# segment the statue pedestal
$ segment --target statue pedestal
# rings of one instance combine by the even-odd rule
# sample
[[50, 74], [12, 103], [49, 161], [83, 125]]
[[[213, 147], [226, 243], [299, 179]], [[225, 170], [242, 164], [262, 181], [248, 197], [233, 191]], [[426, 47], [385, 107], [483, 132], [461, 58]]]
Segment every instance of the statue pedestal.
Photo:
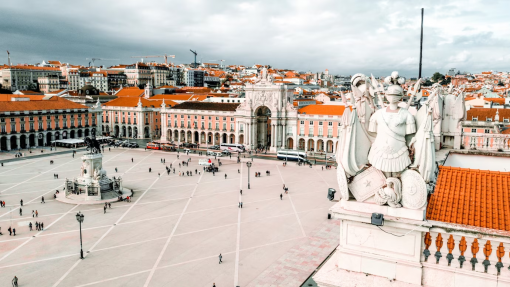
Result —
[[[341, 201], [330, 209], [333, 218], [341, 221], [340, 228], [340, 243], [332, 260], [336, 260], [335, 264], [338, 270], [369, 274], [408, 284], [412, 285], [420, 286], [422, 278], [422, 266], [420, 262], [422, 246], [422, 232], [427, 232], [431, 224], [423, 220], [425, 209], [415, 210], [403, 208], [395, 208], [368, 203], [362, 203], [351, 200], [349, 201]], [[371, 224], [371, 216], [373, 212], [384, 214], [384, 225], [379, 227]], [[326, 282], [326, 277], [321, 277], [325, 273], [318, 272], [313, 279], [321, 286], [336, 286]], [[358, 278], [355, 286], [371, 286], [373, 278], [363, 276]], [[349, 273], [343, 271], [344, 275]]]
[[102, 169], [102, 161], [103, 155], [100, 153], [93, 153], [89, 154], [86, 154], [81, 157], [82, 161], [80, 175], [72, 180], [66, 179], [65, 188], [65, 199], [77, 202], [96, 201], [115, 199], [124, 194], [131, 194], [122, 187], [122, 178], [113, 178], [113, 180], [107, 177], [106, 171]]

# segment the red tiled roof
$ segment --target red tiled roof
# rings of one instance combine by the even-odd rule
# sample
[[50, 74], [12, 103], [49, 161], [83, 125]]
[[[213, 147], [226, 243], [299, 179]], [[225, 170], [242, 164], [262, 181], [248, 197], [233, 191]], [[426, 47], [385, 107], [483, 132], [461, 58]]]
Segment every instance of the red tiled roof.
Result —
[[[88, 109], [88, 107], [68, 100], [60, 97], [54, 96], [48, 99], [42, 99], [46, 96], [27, 96], [5, 95], [1, 95], [0, 100], [0, 112], [28, 111], [40, 110], [81, 109]], [[31, 99], [28, 101], [11, 101], [11, 97], [27, 98]]]
[[469, 169], [463, 168], [441, 166], [434, 193], [431, 195], [427, 209], [427, 219], [432, 220], [464, 225], [510, 231], [510, 172], [501, 172]]
[[144, 89], [140, 89], [137, 87], [127, 87], [125, 88], [124, 88], [117, 93], [116, 96], [121, 97], [139, 97], [143, 95], [145, 91]]
[[473, 108], [467, 111], [467, 121], [471, 121], [473, 117], [477, 117], [479, 122], [480, 121], [486, 121], [487, 118], [492, 118], [493, 122], [495, 120], [496, 112], [499, 111], [499, 117], [501, 122], [503, 118], [510, 118], [510, 109], [506, 109], [486, 108]]
[[[117, 98], [106, 103], [102, 106], [126, 107], [137, 107], [139, 100], [141, 101], [143, 107], [152, 107], [157, 108], [161, 107], [162, 101], [164, 100], [160, 99], [150, 99], [148, 100], [144, 98], [132, 97], [120, 97], [122, 98]], [[169, 106], [171, 107], [177, 105], [177, 103], [170, 100], [165, 99], [165, 103], [167, 107]]]
[[345, 106], [341, 105], [309, 105], [307, 106], [302, 108], [298, 110], [299, 115], [300, 114], [315, 115], [330, 115], [335, 116], [333, 115], [339, 116], [343, 115], [344, 109], [345, 111]]

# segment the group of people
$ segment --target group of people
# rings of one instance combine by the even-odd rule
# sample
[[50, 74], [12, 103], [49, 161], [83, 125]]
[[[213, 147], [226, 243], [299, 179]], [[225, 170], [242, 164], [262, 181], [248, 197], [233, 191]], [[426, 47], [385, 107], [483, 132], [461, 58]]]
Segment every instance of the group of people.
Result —
[[[42, 231], [44, 227], [44, 223], [42, 222], [35, 222], [35, 227], [37, 231]], [[29, 226], [29, 230], [31, 231], [33, 230], [33, 226], [31, 222], [30, 222], [28, 226]]]
[[58, 174], [54, 174], [54, 179], [58, 179]]

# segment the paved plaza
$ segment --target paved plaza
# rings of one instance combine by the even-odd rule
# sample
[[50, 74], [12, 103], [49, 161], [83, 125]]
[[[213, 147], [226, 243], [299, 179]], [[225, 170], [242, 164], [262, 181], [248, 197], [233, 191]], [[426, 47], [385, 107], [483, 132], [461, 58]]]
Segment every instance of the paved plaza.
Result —
[[[3, 234], [0, 238], [0, 286], [8, 286], [15, 275], [19, 278], [20, 286], [212, 286], [214, 282], [218, 286], [289, 286], [287, 276], [301, 275], [295, 279], [301, 283], [338, 244], [338, 225], [327, 219], [328, 209], [334, 204], [326, 198], [328, 186], [337, 188], [336, 170], [322, 170], [322, 166], [306, 167], [290, 163], [285, 168], [281, 161], [255, 159], [250, 170], [251, 189], [247, 189], [248, 172], [244, 157], [241, 164], [236, 163], [236, 158], [220, 158], [223, 164], [215, 175], [204, 172], [198, 162], [199, 156], [170, 153], [137, 149], [106, 148], [103, 165], [109, 176], [122, 176], [124, 186], [135, 191], [133, 201], [115, 203], [104, 214], [102, 205], [69, 204], [53, 200], [55, 190], [62, 190], [65, 178], [74, 178], [80, 173], [81, 150], [74, 158], [69, 154], [56, 154], [52, 156], [5, 163], [0, 169], [0, 200], [6, 201], [6, 208], [0, 208], [0, 226]], [[85, 259], [79, 260], [79, 226], [75, 216], [79, 210], [86, 216], [82, 228]], [[44, 231], [29, 231], [28, 223], [44, 222]], [[175, 174], [167, 175], [162, 159], [175, 168]], [[296, 271], [295, 266], [283, 266], [287, 263], [308, 266], [310, 271]], [[289, 188], [289, 193], [280, 198], [284, 182]], [[179, 171], [193, 171], [193, 176], [178, 176]], [[179, 168], [179, 162], [192, 158], [188, 166]], [[10, 225], [16, 229], [16, 236], [10, 236], [7, 230]], [[23, 215], [19, 214], [20, 198], [24, 200]], [[32, 210], [38, 210], [38, 218], [32, 218]], [[217, 264], [220, 252], [223, 256], [223, 264]], [[310, 242], [310, 253], [307, 259], [307, 243]], [[254, 178], [255, 172], [261, 172], [261, 177]], [[44, 194], [46, 203], [40, 203]], [[58, 174], [59, 179], [54, 179], [53, 174]], [[202, 173], [195, 175], [195, 168]], [[329, 243], [322, 243], [323, 236]], [[237, 206], [243, 201], [243, 209]]]

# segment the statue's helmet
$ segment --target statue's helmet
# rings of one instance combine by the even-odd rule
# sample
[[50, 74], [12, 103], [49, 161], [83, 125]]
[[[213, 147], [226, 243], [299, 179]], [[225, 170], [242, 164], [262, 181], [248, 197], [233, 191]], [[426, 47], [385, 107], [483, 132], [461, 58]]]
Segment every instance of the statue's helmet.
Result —
[[353, 75], [351, 79], [351, 85], [353, 86], [357, 86], [360, 81], [366, 81], [366, 76], [364, 74], [358, 73], [354, 75]]
[[390, 85], [387, 89], [385, 93], [386, 95], [399, 96], [403, 96], [403, 90], [401, 86], [399, 85]]

